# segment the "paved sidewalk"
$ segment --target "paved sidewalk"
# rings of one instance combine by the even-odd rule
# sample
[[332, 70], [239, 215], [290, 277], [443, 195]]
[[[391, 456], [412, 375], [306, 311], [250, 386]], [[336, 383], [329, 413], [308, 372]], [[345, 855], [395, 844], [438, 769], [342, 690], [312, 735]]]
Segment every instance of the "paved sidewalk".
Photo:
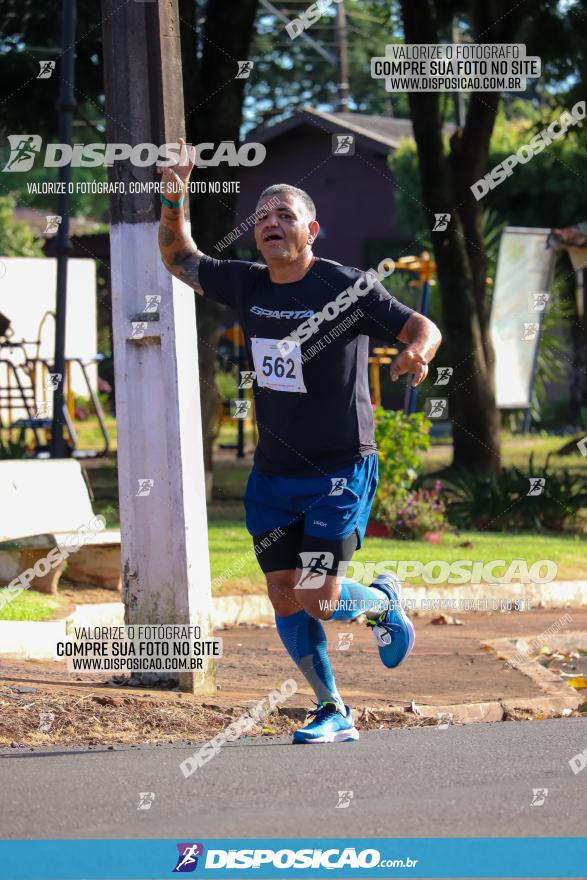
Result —
[[[381, 664], [373, 635], [365, 625], [344, 622], [326, 623], [331, 658], [339, 690], [352, 706], [420, 703], [435, 704], [475, 702], [522, 696], [529, 697], [538, 695], [537, 687], [526, 674], [510, 668], [491, 651], [483, 650], [483, 643], [496, 638], [528, 638], [538, 635], [567, 613], [573, 620], [561, 632], [587, 631], [587, 609], [549, 609], [520, 613], [476, 613], [455, 615], [464, 625], [430, 623], [435, 615], [419, 615], [413, 619], [416, 631], [416, 644], [410, 658], [396, 670], [387, 670]], [[268, 690], [283, 679], [295, 675], [295, 669], [282, 647], [274, 628], [239, 627], [222, 632], [224, 640], [224, 655], [218, 680], [221, 699], [237, 700], [256, 697], [263, 682]], [[351, 633], [352, 639], [348, 650], [336, 650], [341, 633]], [[311, 695], [307, 688], [299, 687], [301, 693]]]

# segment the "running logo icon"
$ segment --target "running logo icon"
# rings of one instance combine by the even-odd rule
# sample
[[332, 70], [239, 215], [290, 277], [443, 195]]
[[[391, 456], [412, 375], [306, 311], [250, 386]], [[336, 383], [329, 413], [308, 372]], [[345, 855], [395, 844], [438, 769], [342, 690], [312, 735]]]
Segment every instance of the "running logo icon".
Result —
[[319, 588], [324, 584], [328, 570], [333, 566], [334, 556], [332, 552], [317, 553], [316, 551], [305, 551], [299, 553], [302, 563], [303, 573], [298, 584], [296, 585], [295, 589], [315, 589]]
[[244, 419], [248, 417], [251, 404], [250, 400], [239, 399], [231, 401], [232, 409], [231, 418]]
[[145, 295], [145, 313], [157, 313], [161, 302], [161, 295], [149, 294], [151, 295]]
[[149, 496], [152, 489], [154, 485], [154, 479], [147, 478], [138, 480], [139, 486], [137, 493], [135, 497], [144, 497]]
[[55, 68], [56, 64], [55, 60], [49, 60], [45, 61], [39, 61], [40, 69], [36, 79], [46, 79], [50, 78]]
[[59, 227], [63, 218], [59, 215], [46, 215], [46, 226], [43, 234], [49, 234], [58, 232]]
[[529, 310], [536, 312], [543, 312], [548, 304], [550, 294], [546, 292], [539, 292], [537, 293], [530, 293], [528, 299]]
[[178, 843], [177, 846], [179, 853], [177, 863], [172, 872], [176, 873], [194, 872], [198, 864], [198, 858], [202, 856], [204, 852], [203, 844], [199, 843]]
[[235, 77], [237, 79], [248, 79], [253, 68], [254, 62], [244, 60], [242, 61], [238, 61], [238, 65], [239, 65], [237, 73]]
[[432, 232], [440, 231], [444, 231], [447, 229], [451, 219], [451, 213], [435, 213], [435, 220]]
[[52, 712], [40, 712], [39, 719], [38, 732], [48, 733], [51, 729], [56, 715]]
[[338, 801], [335, 808], [347, 808], [350, 806], [352, 798], [354, 797], [354, 791], [338, 791]]
[[350, 649], [354, 634], [349, 632], [338, 632], [338, 639], [337, 650], [344, 651], [348, 651]]
[[140, 339], [144, 337], [144, 334], [148, 327], [148, 322], [134, 321], [131, 324], [131, 339]]
[[448, 384], [453, 373], [453, 367], [437, 367], [437, 377], [434, 383], [436, 385], [446, 385]]
[[49, 412], [49, 406], [47, 402], [42, 402], [32, 409], [32, 415], [34, 419], [42, 419], [47, 417]]
[[62, 378], [62, 373], [48, 373], [45, 379], [44, 385], [46, 390], [56, 390], [61, 382]]
[[446, 399], [436, 399], [428, 398], [425, 402], [425, 414], [427, 418], [434, 419], [442, 419], [447, 418], [448, 400]]
[[445, 713], [439, 713], [437, 716], [437, 729], [442, 730], [448, 729], [453, 719], [453, 713], [449, 712]]
[[533, 341], [537, 337], [540, 325], [534, 322], [525, 322], [523, 332], [522, 341]]
[[238, 385], [239, 389], [248, 389], [252, 387], [254, 382], [256, 378], [256, 372], [251, 370], [247, 371], [240, 371], [240, 380]]
[[355, 155], [355, 140], [354, 135], [340, 134], [332, 134], [332, 155]]
[[139, 802], [136, 810], [150, 810], [155, 798], [155, 792], [139, 792]]
[[338, 496], [342, 495], [347, 485], [347, 478], [331, 478], [331, 489], [328, 496]]
[[531, 801], [530, 806], [542, 806], [545, 802], [546, 798], [548, 795], [548, 788], [537, 788], [533, 790], [533, 796]]
[[527, 496], [538, 496], [542, 494], [544, 490], [546, 479], [544, 478], [529, 478], [530, 485], [529, 490], [527, 493]]
[[40, 151], [42, 144], [42, 139], [40, 135], [26, 135], [19, 134], [15, 135], [7, 135], [11, 150], [10, 156], [6, 164], [2, 170], [12, 172], [22, 172], [31, 170], [33, 166], [36, 155]]

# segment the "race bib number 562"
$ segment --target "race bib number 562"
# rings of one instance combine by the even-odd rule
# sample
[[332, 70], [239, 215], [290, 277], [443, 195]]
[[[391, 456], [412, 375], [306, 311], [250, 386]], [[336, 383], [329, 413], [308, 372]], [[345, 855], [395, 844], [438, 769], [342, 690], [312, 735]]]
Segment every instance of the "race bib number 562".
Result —
[[276, 391], [295, 392], [307, 392], [303, 379], [301, 349], [301, 344], [297, 343], [287, 355], [283, 356], [278, 347], [279, 340], [254, 337], [251, 341], [257, 383], [259, 387], [265, 387]]

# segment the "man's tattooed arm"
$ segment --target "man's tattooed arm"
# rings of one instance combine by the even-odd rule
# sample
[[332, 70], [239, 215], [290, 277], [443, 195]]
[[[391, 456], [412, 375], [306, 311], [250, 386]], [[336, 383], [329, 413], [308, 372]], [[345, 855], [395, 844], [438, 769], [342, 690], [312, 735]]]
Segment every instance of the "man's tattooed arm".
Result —
[[162, 206], [158, 239], [162, 261], [169, 272], [182, 281], [193, 288], [198, 294], [203, 295], [203, 290], [199, 283], [198, 273], [200, 261], [204, 255], [199, 249], [187, 231], [183, 210]]

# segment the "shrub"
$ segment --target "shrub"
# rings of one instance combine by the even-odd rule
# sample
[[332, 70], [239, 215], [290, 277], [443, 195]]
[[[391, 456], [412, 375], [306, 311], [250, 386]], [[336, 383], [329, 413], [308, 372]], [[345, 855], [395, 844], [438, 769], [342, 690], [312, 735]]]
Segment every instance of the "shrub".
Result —
[[442, 485], [438, 480], [432, 490], [426, 489], [408, 490], [393, 486], [388, 489], [382, 489], [379, 501], [379, 507], [377, 519], [385, 526], [389, 535], [394, 538], [417, 539], [436, 532], [443, 531], [446, 527], [445, 506], [440, 494]]
[[418, 474], [420, 462], [417, 452], [427, 450], [430, 445], [429, 431], [431, 424], [421, 412], [407, 415], [402, 410], [385, 410], [379, 406], [374, 412], [375, 430], [375, 438], [379, 452], [379, 474], [380, 486], [386, 489], [393, 485], [406, 489], [410, 488]]
[[0, 435], [0, 460], [9, 459], [21, 459], [25, 457], [27, 453], [27, 447], [24, 430], [22, 428], [16, 441], [14, 441], [8, 436], [4, 441]]
[[402, 411], [387, 411], [379, 407], [375, 412], [375, 436], [379, 452], [379, 484], [372, 511], [372, 519], [383, 524], [394, 537], [416, 538], [445, 527], [444, 504], [440, 497], [441, 484], [437, 483], [432, 490], [422, 489], [414, 490], [413, 485], [420, 467], [420, 459], [418, 453], [427, 450], [430, 445], [430, 423], [422, 413], [407, 415]]
[[421, 538], [429, 534], [444, 530], [446, 526], [444, 502], [440, 495], [442, 484], [438, 480], [432, 490], [422, 489], [415, 490], [409, 494], [406, 504], [399, 513], [397, 527], [405, 538]]
[[[547, 465], [539, 471], [534, 466], [530, 455], [527, 472], [515, 467], [503, 469], [499, 475], [487, 475], [470, 472], [461, 472], [446, 481], [447, 516], [450, 522], [458, 527], [472, 527], [494, 531], [528, 530], [572, 531], [583, 526], [580, 515], [580, 510], [587, 507], [587, 477], [564, 470], [550, 471]], [[530, 479], [545, 478], [542, 494], [529, 496]]]

